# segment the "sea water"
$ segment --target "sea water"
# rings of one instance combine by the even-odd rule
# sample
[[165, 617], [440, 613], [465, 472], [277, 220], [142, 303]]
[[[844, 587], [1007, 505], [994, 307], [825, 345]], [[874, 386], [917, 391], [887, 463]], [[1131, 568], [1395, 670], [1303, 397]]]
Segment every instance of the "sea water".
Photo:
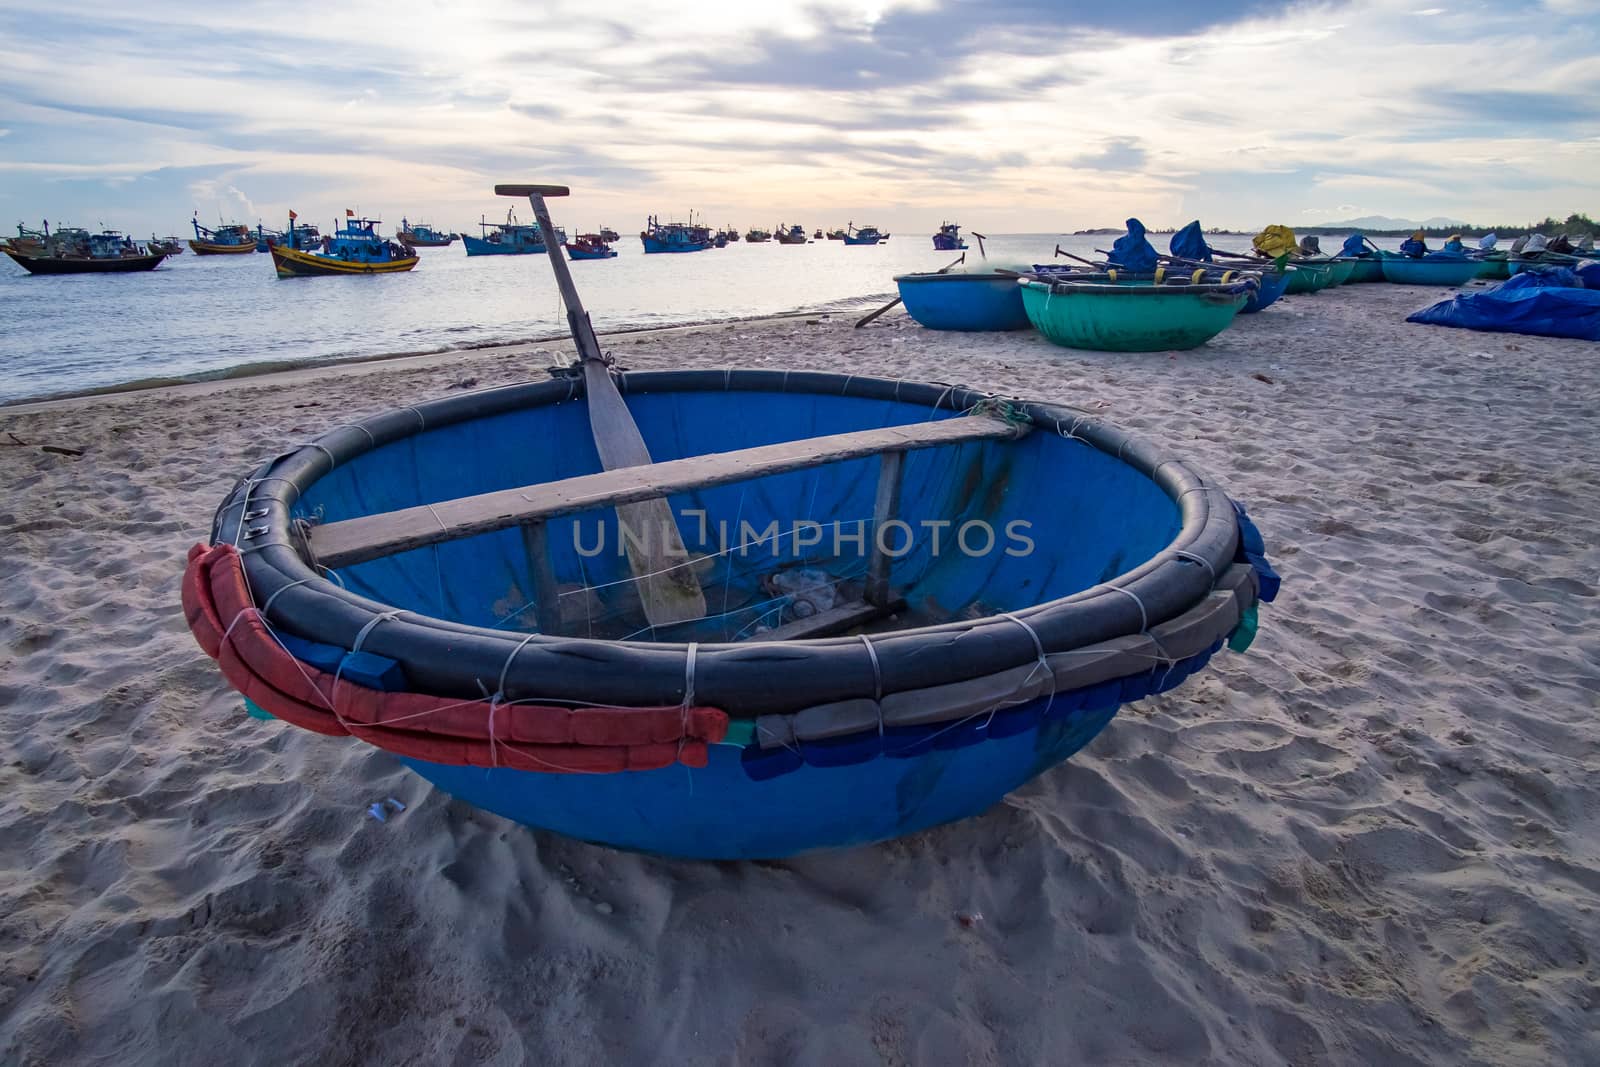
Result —
[[[7, 258], [0, 262], [0, 402], [149, 383], [197, 380], [316, 361], [469, 348], [565, 336], [567, 323], [545, 255], [468, 258], [459, 242], [449, 247], [420, 249], [421, 263], [412, 272], [376, 276], [278, 279], [267, 254], [199, 257], [187, 251], [148, 273], [30, 276]], [[624, 236], [615, 259], [569, 263], [578, 289], [599, 333], [802, 312], [847, 312], [893, 297], [895, 274], [944, 268], [962, 253], [933, 250], [930, 234], [901, 233], [874, 247], [825, 240], [799, 245], [737, 243], [696, 253], [644, 255], [638, 237]], [[989, 260], [1010, 266], [1051, 261], [1056, 246], [1092, 259], [1115, 235], [995, 235], [983, 243]], [[968, 234], [967, 266], [981, 262], [979, 242]], [[1247, 250], [1248, 237], [1216, 238], [1223, 248]], [[1166, 235], [1151, 235], [1158, 248], [1165, 248]], [[1338, 241], [1323, 240], [1324, 249], [1337, 251]]]

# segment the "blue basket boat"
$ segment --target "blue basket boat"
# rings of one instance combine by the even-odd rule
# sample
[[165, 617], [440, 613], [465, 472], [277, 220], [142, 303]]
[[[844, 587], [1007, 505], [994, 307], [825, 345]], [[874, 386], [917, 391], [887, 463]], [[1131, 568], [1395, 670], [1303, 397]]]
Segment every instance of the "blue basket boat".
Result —
[[[1177, 686], [1229, 641], [1242, 649], [1277, 585], [1253, 525], [1227, 496], [1174, 456], [1066, 406], [996, 399], [964, 388], [808, 372], [689, 370], [629, 373], [617, 379], [656, 461], [778, 445], [819, 434], [888, 433], [908, 443], [947, 433], [947, 442], [901, 452], [898, 527], [913, 533], [885, 575], [894, 616], [856, 616], [855, 636], [798, 638], [783, 631], [858, 606], [869, 563], [852, 537], [878, 510], [886, 461], [867, 455], [672, 494], [685, 538], [714, 604], [709, 617], [651, 636], [617, 553], [614, 510], [547, 518], [537, 539], [515, 524], [359, 561], [338, 547], [349, 520], [416, 507], [453, 522], [450, 498], [604, 475], [587, 437], [582, 379], [568, 378], [451, 397], [371, 417], [259, 466], [222, 502], [208, 546], [195, 546], [184, 585], [185, 610], [202, 644], [258, 709], [322, 733], [351, 733], [392, 752], [441, 789], [519, 822], [614, 846], [690, 857], [751, 859], [877, 841], [975, 814], [1088, 743], [1126, 702]], [[926, 532], [942, 521], [947, 547], [935, 552]]]
[[1289, 271], [1272, 269], [1270, 266], [1256, 273], [1259, 279], [1258, 286], [1249, 296], [1239, 314], [1251, 314], [1259, 312], [1275, 303], [1286, 291], [1289, 281]]
[[1002, 331], [1024, 329], [1030, 325], [1015, 276], [990, 273], [930, 273], [901, 274], [894, 279], [906, 311], [917, 322], [928, 329], [965, 331]]

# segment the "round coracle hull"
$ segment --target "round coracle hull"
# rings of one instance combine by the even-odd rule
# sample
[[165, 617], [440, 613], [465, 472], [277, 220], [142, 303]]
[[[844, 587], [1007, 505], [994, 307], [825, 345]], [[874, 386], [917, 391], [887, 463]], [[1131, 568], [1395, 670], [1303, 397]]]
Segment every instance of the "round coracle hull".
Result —
[[[886, 839], [978, 813], [1091, 740], [1122, 703], [1175, 688], [1227, 644], [1242, 650], [1277, 583], [1244, 511], [1179, 459], [1070, 407], [993, 397], [960, 387], [797, 371], [688, 370], [619, 374], [617, 382], [657, 464], [738, 449], [788, 448], [821, 435], [929, 431], [944, 420], [990, 420], [984, 438], [902, 452], [898, 519], [911, 529], [949, 528], [942, 553], [919, 534], [916, 551], [896, 556], [887, 574], [899, 615], [852, 636], [760, 640], [764, 629], [809, 617], [860, 584], [862, 544], [800, 549], [778, 559], [769, 531], [816, 517], [838, 530], [874, 512], [880, 463], [874, 454], [671, 493], [686, 549], [703, 561], [709, 613], [650, 638], [624, 553], [599, 550], [619, 518], [608, 506], [555, 513], [535, 539], [513, 522], [423, 547], [348, 559], [315, 552], [322, 526], [419, 508], [436, 517], [449, 500], [585, 479], [599, 471], [577, 376], [464, 394], [376, 415], [265, 462], [229, 494], [183, 577], [183, 609], [198, 642], [261, 717], [386, 749], [442, 789], [519, 822], [622, 848], [701, 858], [767, 858]], [[979, 526], [1004, 532], [1002, 545], [962, 539]], [[1016, 528], [1035, 531], [1024, 546], [1008, 539]]]
[[1247, 290], [1231, 294], [1168, 292], [1138, 294], [1078, 290], [1072, 285], [1056, 285], [1054, 293], [1049, 283], [1029, 282], [1021, 286], [1025, 310], [1035, 327], [1049, 340], [1064, 347], [1117, 352], [1143, 352], [1191, 349], [1205, 343], [1228, 327], [1249, 298]]
[[894, 278], [906, 311], [916, 322], [928, 329], [962, 331], [1007, 331], [1027, 328], [1030, 323], [1022, 302], [1021, 289], [1014, 277], [998, 275], [964, 274], [909, 274]]

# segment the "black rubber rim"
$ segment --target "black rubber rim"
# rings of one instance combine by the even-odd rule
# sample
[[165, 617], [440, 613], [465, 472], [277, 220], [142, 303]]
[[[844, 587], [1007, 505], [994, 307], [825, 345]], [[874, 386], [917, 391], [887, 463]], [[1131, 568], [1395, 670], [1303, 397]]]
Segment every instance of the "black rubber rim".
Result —
[[[582, 395], [581, 379], [560, 378], [444, 398], [379, 414], [271, 459], [237, 484], [214, 516], [212, 541], [238, 544], [256, 605], [270, 604], [269, 623], [303, 638], [350, 650], [365, 629], [360, 648], [399, 661], [413, 690], [469, 700], [500, 691], [506, 700], [533, 699], [620, 706], [667, 706], [683, 700], [688, 675], [689, 645], [536, 635], [465, 625], [404, 610], [375, 624], [394, 607], [351, 593], [313, 570], [295, 547], [289, 512], [304, 490], [340, 463], [420, 431], [511, 411], [573, 400]], [[877, 662], [854, 637], [773, 643], [697, 645], [694, 656], [694, 699], [742, 718], [968, 680], [1038, 661], [1035, 635], [1049, 654], [1140, 632], [1183, 613], [1207, 595], [1236, 554], [1238, 527], [1230, 500], [1195, 469], [1163, 450], [1068, 406], [1013, 400], [1039, 431], [1059, 433], [1114, 456], [1152, 479], [1180, 507], [1181, 527], [1173, 541], [1155, 556], [1100, 586], [1000, 616], [890, 632], [871, 638]], [[829, 373], [731, 369], [636, 372], [617, 376], [624, 394], [679, 391], [798, 392], [898, 401], [961, 412], [994, 395], [962, 387]]]

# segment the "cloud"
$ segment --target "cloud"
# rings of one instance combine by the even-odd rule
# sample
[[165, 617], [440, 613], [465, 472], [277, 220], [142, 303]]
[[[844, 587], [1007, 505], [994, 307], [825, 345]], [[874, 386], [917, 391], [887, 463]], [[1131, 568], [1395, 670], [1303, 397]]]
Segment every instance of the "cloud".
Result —
[[1420, 102], [1452, 111], [1465, 118], [1495, 124], [1534, 126], [1561, 125], [1580, 122], [1592, 124], [1600, 113], [1600, 92], [1592, 88], [1586, 92], [1567, 92], [1516, 90], [1464, 90], [1442, 89], [1424, 93]]
[[1112, 171], [1138, 171], [1146, 161], [1147, 154], [1139, 138], [1123, 137], [1107, 140], [1100, 151], [1072, 158], [1069, 163], [1075, 167]]
[[[7, 0], [0, 31], [10, 47], [0, 71], [6, 195], [60, 217], [96, 214], [131, 230], [168, 229], [188, 216], [202, 181], [213, 204], [278, 218], [290, 206], [308, 215], [341, 210], [346, 200], [450, 223], [496, 209], [488, 187], [512, 175], [567, 180], [612, 221], [690, 203], [738, 223], [790, 213], [870, 217], [902, 232], [933, 224], [955, 205], [990, 229], [1078, 228], [1128, 217], [1248, 225], [1352, 200], [1393, 216], [1528, 214], [1580, 207], [1600, 149], [1588, 116], [1598, 111], [1600, 27], [1588, 0], [1548, 0], [1532, 20], [1525, 7], [1441, 4], [1429, 17], [1386, 1], [1092, 4], [1032, 0], [769, 0], [761, 5], [660, 0], [545, 0], [536, 16], [514, 0], [395, 6], [380, 0], [232, 5], [172, 0], [151, 11], [111, 0], [78, 0], [70, 16], [46, 0]], [[70, 49], [96, 56], [92, 72], [57, 78], [54, 58]], [[1493, 63], [1464, 63], [1462, 46], [1494, 40]], [[1308, 75], [1305, 58], [1336, 43], [1338, 60]], [[1115, 175], [1115, 181], [1083, 182], [1086, 171]]]

